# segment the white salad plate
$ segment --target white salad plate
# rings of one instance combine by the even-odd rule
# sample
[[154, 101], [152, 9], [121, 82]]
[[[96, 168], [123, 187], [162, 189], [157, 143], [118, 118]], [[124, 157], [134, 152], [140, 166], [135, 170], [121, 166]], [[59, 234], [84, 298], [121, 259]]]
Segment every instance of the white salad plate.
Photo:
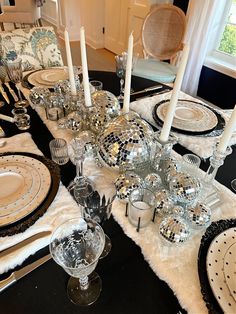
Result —
[[[236, 302], [233, 296], [231, 288], [229, 288], [228, 284], [231, 285], [231, 283], [227, 283], [225, 277], [229, 273], [232, 275], [233, 272], [235, 272], [235, 259], [232, 265], [233, 259], [227, 259], [229, 253], [234, 246], [235, 249], [236, 237], [236, 227], [225, 230], [221, 233], [216, 237], [215, 237], [210, 246], [207, 253], [206, 264], [207, 273], [209, 282], [213, 293], [215, 297], [222, 309], [224, 313], [236, 313]], [[229, 263], [227, 266], [227, 274], [225, 273], [226, 267], [225, 262]]]
[[[176, 108], [172, 126], [177, 129], [186, 131], [197, 132], [202, 132], [207, 131], [213, 129], [217, 125], [218, 121], [217, 117], [214, 112], [205, 106], [199, 103], [195, 103], [190, 101], [183, 101], [179, 100]], [[157, 117], [162, 121], [164, 121], [167, 113], [169, 101], [161, 104], [157, 107], [156, 112]]]
[[65, 80], [69, 78], [67, 67], [64, 67], [60, 68], [53, 68], [36, 71], [29, 75], [28, 78], [28, 82], [33, 85], [39, 87], [47, 88], [51, 88], [60, 80]]
[[4, 226], [20, 220], [35, 210], [43, 201], [46, 197], [50, 189], [51, 183], [51, 175], [49, 169], [40, 161], [31, 157], [19, 155], [0, 156], [0, 181], [1, 185], [0, 194], [0, 226]]

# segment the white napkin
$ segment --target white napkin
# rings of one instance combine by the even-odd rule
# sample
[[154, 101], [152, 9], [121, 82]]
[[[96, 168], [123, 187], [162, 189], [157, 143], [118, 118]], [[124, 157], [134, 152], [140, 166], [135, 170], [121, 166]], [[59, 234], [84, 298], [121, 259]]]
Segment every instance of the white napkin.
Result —
[[[205, 137], [185, 135], [178, 133], [174, 133], [178, 138], [178, 142], [183, 146], [190, 150], [194, 153], [203, 158], [207, 158], [212, 156], [214, 147], [216, 142], [219, 137], [211, 137], [203, 136]], [[153, 109], [156, 104], [163, 100], [170, 99], [171, 95], [171, 91], [163, 94], [145, 98], [135, 101], [130, 104], [130, 108], [140, 114], [142, 118], [146, 119], [150, 123], [154, 126], [158, 127], [152, 116]], [[196, 101], [203, 104], [207, 106], [208, 105], [201, 101], [182, 92], [180, 92], [179, 99], [186, 99]], [[232, 110], [222, 110], [213, 108], [218, 112], [224, 117], [226, 122], [228, 121]], [[231, 137], [230, 145], [234, 145], [236, 142], [236, 133]], [[204, 146], [202, 144], [204, 140]]]
[[[62, 183], [60, 184], [58, 192], [54, 200], [44, 215], [40, 218], [30, 227], [24, 232], [10, 236], [0, 237], [0, 251], [17, 243], [41, 231], [53, 231], [58, 226], [66, 220], [80, 216], [81, 212], [78, 206]], [[19, 265], [21, 265], [26, 258], [45, 246], [49, 244], [50, 239], [50, 235], [44, 238], [36, 240], [26, 247], [19, 250], [6, 257], [0, 259], [0, 274]], [[6, 142], [6, 146], [0, 147], [0, 152], [14, 151], [21, 152], [29, 152], [42, 155], [42, 154], [33, 141], [29, 133], [23, 133], [9, 138], [5, 138]]]

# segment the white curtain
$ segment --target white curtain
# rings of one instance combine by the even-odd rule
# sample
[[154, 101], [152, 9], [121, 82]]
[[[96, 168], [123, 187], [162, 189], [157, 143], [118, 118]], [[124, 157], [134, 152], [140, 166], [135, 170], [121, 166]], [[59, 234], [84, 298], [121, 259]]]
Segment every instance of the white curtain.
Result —
[[190, 47], [190, 51], [187, 65], [183, 81], [181, 90], [193, 96], [196, 96], [197, 92], [200, 75], [203, 64], [207, 54], [217, 33], [222, 14], [227, 0], [190, 0], [187, 13], [187, 28], [186, 33], [185, 42], [189, 43]]

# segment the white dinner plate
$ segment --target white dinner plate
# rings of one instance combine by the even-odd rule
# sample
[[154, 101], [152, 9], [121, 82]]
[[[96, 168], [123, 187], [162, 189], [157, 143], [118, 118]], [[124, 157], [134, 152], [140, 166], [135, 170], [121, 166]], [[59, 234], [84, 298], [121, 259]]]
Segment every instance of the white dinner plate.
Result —
[[[32, 178], [30, 173], [25, 168], [20, 165], [5, 164], [5, 165], [1, 164], [0, 173], [0, 199], [1, 209], [2, 207], [6, 208], [10, 204], [14, 203], [25, 195], [32, 185]], [[2, 212], [0, 209], [0, 217], [2, 216]], [[6, 213], [4, 209], [4, 216]]]
[[[202, 132], [207, 131], [213, 129], [217, 125], [218, 121], [217, 117], [214, 112], [202, 104], [196, 103], [189, 101], [179, 100], [177, 104], [173, 121], [172, 126], [177, 129], [186, 131], [197, 132]], [[167, 113], [169, 101], [161, 104], [157, 107], [156, 112], [158, 118], [163, 122], [165, 119]]]
[[28, 81], [31, 85], [46, 88], [53, 88], [56, 83], [60, 80], [65, 80], [69, 78], [67, 67], [63, 67], [61, 68], [53, 68], [42, 70], [36, 71], [29, 75], [28, 77]]
[[[19, 155], [0, 156], [0, 163], [1, 175], [4, 176], [4, 169], [8, 182], [8, 186], [13, 181], [8, 172], [12, 172], [17, 179], [18, 182], [14, 184], [14, 186], [9, 193], [4, 188], [0, 193], [0, 195], [4, 196], [4, 206], [0, 201], [0, 226], [4, 226], [20, 220], [29, 214], [39, 206], [48, 194], [51, 184], [51, 174], [47, 167], [40, 161], [31, 157]], [[22, 186], [23, 182], [27, 182], [26, 187]]]
[[[236, 242], [230, 246], [227, 251], [224, 258], [224, 266], [223, 271], [224, 269], [224, 274], [225, 280], [230, 292], [236, 302]], [[235, 239], [236, 241], [236, 237], [235, 235]]]
[[[209, 248], [207, 253], [206, 264], [207, 273], [209, 282], [214, 295], [219, 304], [224, 312], [229, 314], [236, 313], [236, 303], [234, 298], [226, 282], [224, 272], [224, 264], [225, 258], [230, 247], [236, 243], [236, 228], [235, 227], [226, 230], [219, 234], [212, 242]], [[235, 263], [234, 265], [230, 265], [231, 268], [235, 267]]]

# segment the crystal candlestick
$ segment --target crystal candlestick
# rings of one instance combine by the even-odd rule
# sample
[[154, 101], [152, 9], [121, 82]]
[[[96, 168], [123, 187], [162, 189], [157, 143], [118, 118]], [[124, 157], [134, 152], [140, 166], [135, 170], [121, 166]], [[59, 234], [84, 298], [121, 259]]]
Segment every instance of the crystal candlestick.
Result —
[[218, 170], [220, 166], [222, 166], [226, 157], [233, 152], [231, 147], [227, 147], [226, 151], [222, 152], [217, 149], [218, 143], [217, 143], [213, 152], [213, 154], [211, 158], [210, 159], [210, 165], [205, 175], [203, 182], [203, 186], [201, 199], [203, 199], [207, 202], [207, 197], [213, 193], [214, 191], [215, 198], [219, 198], [217, 189], [214, 185], [214, 180]]
[[175, 168], [176, 166], [173, 159], [171, 158], [171, 154], [173, 146], [173, 145], [177, 143], [177, 139], [174, 135], [170, 135], [168, 141], [164, 142], [160, 140], [160, 133], [156, 132], [154, 136], [154, 139], [155, 143], [154, 148], [151, 154], [151, 163], [153, 168], [158, 172], [162, 179], [162, 183], [165, 184], [166, 182], [165, 178], [167, 173], [172, 169], [170, 168]]

